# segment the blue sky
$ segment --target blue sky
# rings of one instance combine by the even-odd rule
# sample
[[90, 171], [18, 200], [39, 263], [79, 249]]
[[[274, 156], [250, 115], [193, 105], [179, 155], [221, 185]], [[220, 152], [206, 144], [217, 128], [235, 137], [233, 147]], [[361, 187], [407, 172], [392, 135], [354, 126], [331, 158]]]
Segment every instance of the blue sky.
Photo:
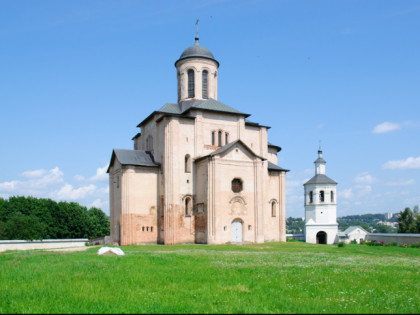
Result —
[[282, 147], [278, 165], [288, 169], [286, 195], [286, 216], [300, 217], [304, 215], [302, 184], [314, 175], [314, 165], [320, 140], [327, 164], [327, 175], [338, 182], [338, 216], [353, 214], [397, 212], [420, 203], [420, 1], [414, 1], [158, 1], [77, 1], [41, 1], [1, 0], [0, 5], [0, 105], [2, 116], [0, 127], [0, 197], [26, 195], [78, 202], [86, 206], [97, 206], [109, 213], [108, 179], [105, 173], [113, 148], [132, 148], [132, 137], [138, 132], [137, 123], [167, 102], [177, 102], [175, 63], [184, 49], [194, 44], [195, 22], [199, 17], [200, 44], [211, 50], [220, 63], [218, 100], [252, 116], [248, 119], [271, 127], [268, 141]]

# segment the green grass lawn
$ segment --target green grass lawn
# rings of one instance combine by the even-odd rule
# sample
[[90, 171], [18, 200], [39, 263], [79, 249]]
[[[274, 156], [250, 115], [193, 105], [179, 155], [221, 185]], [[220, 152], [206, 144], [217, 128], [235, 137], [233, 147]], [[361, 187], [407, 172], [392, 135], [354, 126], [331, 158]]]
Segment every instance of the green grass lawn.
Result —
[[0, 253], [0, 313], [420, 313], [420, 249], [410, 248], [350, 245], [340, 248], [328, 245], [315, 245], [298, 242], [270, 243], [239, 246], [231, 245], [184, 245], [168, 246], [158, 245], [121, 247], [127, 256], [99, 256], [95, 247], [82, 252], [10, 251]]

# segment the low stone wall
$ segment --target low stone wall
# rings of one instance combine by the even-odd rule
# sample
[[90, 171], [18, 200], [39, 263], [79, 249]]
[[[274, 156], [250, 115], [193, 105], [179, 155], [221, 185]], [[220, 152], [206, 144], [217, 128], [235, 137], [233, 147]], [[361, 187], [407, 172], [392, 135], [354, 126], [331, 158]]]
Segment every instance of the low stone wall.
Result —
[[98, 237], [93, 239], [89, 239], [88, 243], [90, 244], [88, 245], [111, 245], [112, 241], [111, 237], [109, 236], [101, 236], [103, 237]]
[[366, 240], [373, 241], [388, 243], [395, 242], [399, 245], [399, 244], [406, 243], [404, 244], [420, 243], [420, 234], [415, 234], [395, 233], [370, 233], [366, 235]]
[[88, 239], [47, 239], [43, 240], [35, 240], [31, 241], [21, 240], [0, 240], [0, 252], [8, 250], [22, 250], [43, 249], [52, 249], [65, 248], [84, 247], [86, 246], [86, 242], [88, 242]]
[[286, 239], [289, 238], [289, 239], [293, 239], [301, 241], [305, 241], [305, 234], [286, 234]]

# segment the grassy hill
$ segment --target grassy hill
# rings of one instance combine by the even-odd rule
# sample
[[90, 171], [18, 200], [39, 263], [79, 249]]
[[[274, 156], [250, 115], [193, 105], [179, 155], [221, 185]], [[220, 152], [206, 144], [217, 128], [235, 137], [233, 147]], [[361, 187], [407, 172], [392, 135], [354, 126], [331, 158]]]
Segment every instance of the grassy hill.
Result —
[[97, 247], [82, 252], [20, 251], [0, 252], [0, 313], [420, 313], [420, 250], [415, 248], [387, 247], [372, 247], [364, 245], [348, 245], [342, 247], [289, 242], [257, 244], [243, 246], [227, 245], [214, 246], [204, 245], [186, 245], [166, 246], [158, 245], [121, 247], [127, 256], [97, 256]]

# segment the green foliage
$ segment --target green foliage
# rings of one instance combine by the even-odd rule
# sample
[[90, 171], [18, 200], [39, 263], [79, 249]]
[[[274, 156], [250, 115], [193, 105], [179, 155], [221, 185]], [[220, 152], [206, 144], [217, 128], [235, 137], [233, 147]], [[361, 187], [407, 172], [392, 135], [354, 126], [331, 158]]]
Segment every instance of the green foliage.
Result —
[[338, 243], [338, 247], [344, 247], [346, 245], [345, 242], [341, 241]]
[[286, 229], [287, 233], [294, 234], [303, 234], [304, 232], [304, 220], [303, 222], [302, 218], [296, 218], [290, 217], [286, 219]]
[[358, 244], [356, 239], [354, 239], [350, 241], [350, 244]]
[[121, 246], [126, 256], [97, 256], [97, 248], [90, 248], [82, 252], [12, 251], [0, 253], [0, 314], [145, 314], [202, 314], [206, 313], [239, 314], [378, 314], [418, 314], [420, 307], [419, 274], [420, 250], [409, 248], [387, 247], [349, 246], [339, 249], [335, 246], [293, 242], [289, 243], [268, 243], [239, 246], [225, 245]]
[[50, 199], [40, 199], [32, 197], [10, 197], [8, 200], [0, 199], [0, 239], [22, 239], [26, 240], [43, 239], [89, 238], [93, 238], [101, 236], [109, 235], [110, 224], [109, 219], [100, 209], [94, 208], [88, 209], [74, 202], [62, 202], [58, 203]]
[[374, 233], [393, 233], [393, 228], [390, 226], [389, 226], [382, 224], [378, 224], [375, 229]]
[[420, 233], [420, 215], [418, 210], [418, 206], [414, 206], [413, 211], [408, 207], [407, 207], [402, 211], [398, 214], [398, 233]]
[[398, 243], [396, 242], [388, 242], [390, 243], [385, 243], [384, 246], [398, 246]]

